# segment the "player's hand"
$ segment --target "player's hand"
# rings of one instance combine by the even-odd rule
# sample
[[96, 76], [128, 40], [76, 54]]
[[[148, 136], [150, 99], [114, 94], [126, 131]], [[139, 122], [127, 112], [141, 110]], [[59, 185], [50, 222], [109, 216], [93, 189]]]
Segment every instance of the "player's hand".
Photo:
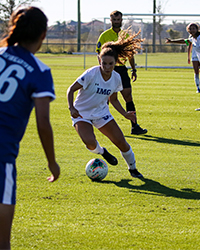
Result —
[[52, 164], [52, 162], [51, 164], [50, 162], [48, 166], [50, 171], [51, 171], [52, 175], [46, 179], [50, 182], [53, 182], [57, 180], [59, 178], [60, 172], [60, 168], [59, 166], [56, 162]]
[[127, 112], [126, 113], [125, 118], [130, 120], [134, 122], [135, 124], [136, 120], [136, 114], [135, 116], [136, 112], [137, 111], [129, 111]]
[[134, 82], [137, 80], [137, 75], [136, 71], [133, 71], [132, 74], [131, 78], [133, 83]]
[[190, 58], [188, 58], [188, 64], [190, 64]]
[[171, 39], [167, 38], [166, 39], [165, 43], [170, 43], [171, 41]]
[[73, 107], [70, 108], [70, 113], [73, 118], [78, 118], [80, 116], [82, 119], [82, 117], [79, 113], [79, 111]]

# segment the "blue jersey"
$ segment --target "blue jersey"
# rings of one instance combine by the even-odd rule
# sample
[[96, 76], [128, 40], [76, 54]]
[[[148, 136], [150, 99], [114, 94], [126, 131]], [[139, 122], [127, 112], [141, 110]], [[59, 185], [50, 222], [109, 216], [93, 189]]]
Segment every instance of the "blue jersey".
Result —
[[37, 98], [49, 96], [53, 99], [55, 98], [52, 75], [51, 76], [50, 68], [44, 64], [31, 53], [25, 49], [19, 46], [11, 46], [4, 48], [0, 48], [0, 162], [14, 163], [19, 151], [19, 143], [22, 138], [26, 128], [30, 114], [34, 105], [34, 98]]

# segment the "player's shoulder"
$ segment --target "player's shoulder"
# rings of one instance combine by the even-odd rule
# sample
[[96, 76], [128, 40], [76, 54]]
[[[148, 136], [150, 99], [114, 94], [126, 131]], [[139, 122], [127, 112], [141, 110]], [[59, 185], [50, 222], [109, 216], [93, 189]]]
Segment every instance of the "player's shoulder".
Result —
[[189, 35], [188, 39], [191, 43], [193, 40], [193, 36], [191, 35]]
[[89, 74], [92, 75], [96, 75], [99, 71], [100, 66], [99, 65], [95, 65], [97, 66], [94, 66], [90, 68], [86, 71], [88, 75]]
[[41, 72], [43, 72], [47, 70], [50, 70], [50, 68], [39, 59], [34, 55], [32, 53], [31, 55], [33, 59], [37, 65]]
[[99, 36], [99, 38], [97, 44], [97, 50], [95, 51], [100, 52], [100, 49], [103, 44], [109, 41], [113, 41], [117, 39], [117, 33], [115, 33], [115, 31], [111, 28], [106, 30]]
[[197, 36], [197, 40], [200, 40], [200, 32], [198, 32]]
[[4, 53], [7, 49], [7, 47], [1, 47], [0, 50], [0, 55]]
[[111, 80], [115, 87], [114, 86], [115, 90], [118, 89], [118, 90], [114, 92], [117, 92], [122, 90], [122, 82], [120, 74], [114, 70], [112, 72], [112, 80]]
[[121, 77], [119, 73], [114, 70], [113, 70], [112, 74], [115, 79], [120, 80], [121, 80]]
[[86, 70], [80, 77], [81, 79], [85, 79], [83, 78], [87, 77], [87, 79], [92, 79], [98, 74], [100, 66], [98, 65], [96, 66], [94, 66]]
[[100, 38], [103, 38], [109, 36], [110, 34], [114, 32], [112, 28], [110, 28], [104, 31], [100, 34]]
[[99, 68], [99, 66], [94, 66], [90, 68], [83, 72], [83, 74], [78, 77], [76, 81], [80, 84], [86, 87], [87, 86], [94, 81], [95, 78], [96, 80], [96, 76], [97, 78], [99, 74], [98, 71], [100, 71]]
[[12, 62], [17, 63], [21, 65], [27, 69], [31, 72], [34, 70], [37, 70], [43, 72], [46, 70], [50, 70], [50, 68], [41, 61], [34, 55], [31, 52], [20, 46], [7, 46], [9, 47], [0, 48], [0, 54], [4, 59], [9, 61]]

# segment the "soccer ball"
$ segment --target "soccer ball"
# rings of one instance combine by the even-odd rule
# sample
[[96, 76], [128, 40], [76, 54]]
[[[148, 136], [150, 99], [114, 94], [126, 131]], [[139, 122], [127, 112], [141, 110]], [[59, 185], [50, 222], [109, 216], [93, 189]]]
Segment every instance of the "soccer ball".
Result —
[[86, 170], [86, 174], [91, 180], [96, 181], [100, 181], [105, 178], [108, 172], [108, 167], [106, 163], [106, 162], [101, 159], [91, 159], [86, 165], [85, 172]]

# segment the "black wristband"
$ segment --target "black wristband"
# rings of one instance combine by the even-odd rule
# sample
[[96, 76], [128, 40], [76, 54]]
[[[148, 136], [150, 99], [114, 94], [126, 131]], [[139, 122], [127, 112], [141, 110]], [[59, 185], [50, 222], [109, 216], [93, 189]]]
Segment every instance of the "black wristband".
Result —
[[132, 69], [131, 72], [137, 72], [137, 70], [136, 69]]

